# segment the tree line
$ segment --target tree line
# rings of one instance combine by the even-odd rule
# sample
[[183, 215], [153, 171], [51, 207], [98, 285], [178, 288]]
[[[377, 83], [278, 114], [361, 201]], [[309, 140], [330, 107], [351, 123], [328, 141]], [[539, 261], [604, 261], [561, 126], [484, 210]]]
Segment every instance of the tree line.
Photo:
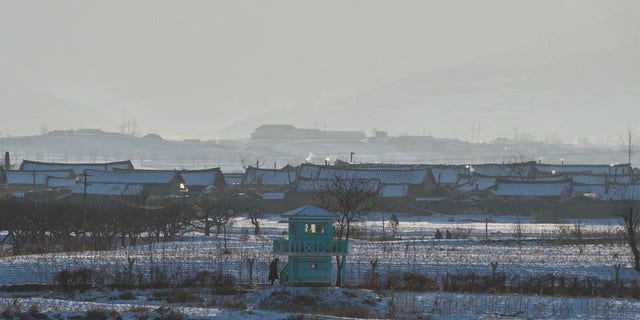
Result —
[[214, 234], [226, 233], [235, 218], [241, 214], [248, 213], [255, 228], [254, 233], [259, 233], [259, 212], [250, 200], [239, 201], [228, 195], [219, 195], [203, 198], [180, 198], [147, 200], [143, 202], [129, 202], [116, 197], [98, 201], [82, 201], [42, 199], [44, 200], [13, 198], [0, 200], [0, 231], [5, 231], [0, 237], [0, 244], [6, 244], [12, 248], [11, 253], [15, 255], [22, 254], [64, 251], [91, 250], [109, 250], [134, 245], [165, 241], [173, 241], [188, 232], [199, 232], [207, 236]]

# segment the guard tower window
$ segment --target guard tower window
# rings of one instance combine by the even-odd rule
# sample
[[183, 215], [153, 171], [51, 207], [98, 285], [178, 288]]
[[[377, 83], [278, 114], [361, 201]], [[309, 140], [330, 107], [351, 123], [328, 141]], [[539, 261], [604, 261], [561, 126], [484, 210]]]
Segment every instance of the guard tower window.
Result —
[[316, 233], [323, 234], [324, 232], [324, 225], [322, 224], [305, 224], [305, 233]]

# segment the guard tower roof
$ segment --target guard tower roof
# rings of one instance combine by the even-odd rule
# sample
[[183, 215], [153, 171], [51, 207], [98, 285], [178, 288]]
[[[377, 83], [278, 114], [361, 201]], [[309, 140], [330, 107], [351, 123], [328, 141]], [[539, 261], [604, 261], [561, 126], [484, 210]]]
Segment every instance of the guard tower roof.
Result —
[[313, 205], [305, 205], [305, 206], [286, 212], [281, 216], [290, 218], [295, 217], [312, 217], [333, 218], [340, 216], [335, 213], [326, 210]]

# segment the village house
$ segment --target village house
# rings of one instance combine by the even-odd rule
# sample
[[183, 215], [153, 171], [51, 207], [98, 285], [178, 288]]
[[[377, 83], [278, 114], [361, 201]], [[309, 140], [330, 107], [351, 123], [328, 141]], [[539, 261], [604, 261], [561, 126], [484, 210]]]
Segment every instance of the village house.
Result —
[[611, 164], [589, 165], [565, 164], [536, 164], [536, 172], [551, 173], [583, 174], [594, 175], [605, 175], [610, 176], [609, 182], [617, 182], [618, 177], [633, 176], [633, 169], [630, 164], [618, 164], [615, 163]]
[[429, 191], [429, 189], [434, 187], [434, 181], [432, 173], [427, 168], [423, 167], [408, 166], [404, 167], [398, 166], [382, 166], [376, 167], [372, 165], [366, 166], [351, 166], [345, 167], [323, 166], [308, 164], [302, 164], [300, 171], [300, 177], [308, 179], [327, 180], [339, 178], [344, 180], [355, 179], [370, 179], [379, 181], [382, 191], [379, 195], [383, 198], [385, 189], [389, 197], [410, 196], [416, 196], [423, 195]]
[[81, 200], [94, 201], [99, 201], [114, 197], [127, 200], [131, 199], [135, 199], [135, 202], [141, 202], [146, 198], [147, 194], [143, 185], [139, 184], [115, 183], [90, 183], [85, 186], [82, 182], [74, 186], [71, 190], [71, 198], [77, 201]]
[[150, 170], [148, 169], [124, 170], [116, 168], [114, 171], [120, 173], [128, 172], [131, 173], [139, 173], [143, 172], [154, 173], [163, 173], [171, 176], [174, 173], [179, 173], [184, 180], [183, 193], [186, 188], [187, 194], [191, 196], [197, 196], [208, 193], [212, 193], [217, 189], [223, 189], [226, 184], [224, 175], [219, 168], [212, 168], [197, 170]]
[[133, 170], [134, 167], [130, 160], [123, 161], [99, 163], [65, 163], [43, 162], [28, 160], [23, 160], [19, 168], [20, 171], [47, 171], [68, 170], [72, 170], [76, 175], [80, 175], [87, 170], [91, 170], [112, 171], [117, 168], [118, 169]]
[[258, 187], [264, 190], [279, 190], [281, 191], [295, 184], [297, 177], [297, 172], [296, 168], [289, 166], [282, 169], [266, 169], [262, 168], [248, 167], [245, 172], [241, 182], [244, 187], [249, 186]]
[[8, 192], [14, 197], [24, 197], [32, 193], [38, 193], [39, 197], [44, 192], [50, 191], [50, 187], [47, 184], [49, 178], [57, 178], [75, 180], [75, 175], [73, 171], [69, 169], [69, 170], [32, 171], [30, 170], [11, 170], [5, 172]]
[[184, 179], [180, 173], [176, 171], [153, 171], [143, 170], [109, 171], [87, 170], [82, 182], [88, 185], [95, 184], [137, 185], [142, 186], [148, 196], [166, 197], [169, 196], [181, 196], [185, 195], [188, 189]]
[[547, 181], [543, 180], [533, 181], [514, 180], [514, 179], [500, 178], [496, 180], [496, 185], [491, 189], [494, 194], [499, 197], [538, 197], [550, 199], [557, 199], [570, 196], [573, 183], [571, 179], [566, 179], [554, 181]]
[[251, 135], [251, 139], [286, 139], [309, 140], [327, 139], [336, 140], [361, 140], [367, 138], [364, 133], [357, 131], [325, 131], [317, 129], [300, 129], [288, 124], [266, 124], [258, 127]]

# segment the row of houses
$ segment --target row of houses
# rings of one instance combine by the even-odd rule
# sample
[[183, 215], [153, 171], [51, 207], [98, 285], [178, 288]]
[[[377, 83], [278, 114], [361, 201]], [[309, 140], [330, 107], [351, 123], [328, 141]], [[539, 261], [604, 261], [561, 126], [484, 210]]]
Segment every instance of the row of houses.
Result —
[[494, 199], [521, 200], [542, 199], [549, 204], [570, 199], [586, 199], [603, 202], [631, 200], [640, 200], [640, 185], [638, 181], [638, 172], [628, 164], [594, 165], [558, 165], [529, 162], [502, 164], [435, 165], [427, 164], [354, 164], [338, 161], [331, 165], [302, 164], [296, 167], [288, 165], [279, 169], [270, 169], [250, 167], [241, 173], [224, 173], [218, 168], [198, 170], [157, 170], [135, 169], [130, 161], [83, 164], [53, 163], [24, 160], [18, 170], [2, 170], [0, 176], [6, 195], [14, 197], [42, 196], [86, 198], [97, 198], [118, 196], [144, 198], [149, 196], [164, 197], [188, 196], [193, 197], [202, 196], [223, 190], [257, 200], [266, 211], [280, 211], [298, 207], [307, 203], [330, 188], [337, 180], [354, 181], [376, 193], [380, 201], [392, 209], [410, 211], [414, 208], [431, 207], [439, 203], [478, 203], [477, 199]]
[[197, 170], [136, 170], [130, 161], [99, 163], [55, 163], [24, 160], [18, 170], [2, 170], [0, 181], [4, 182], [5, 195], [12, 197], [46, 197], [60, 198], [64, 197], [98, 199], [106, 197], [133, 197], [143, 199], [150, 196], [161, 197], [188, 196], [199, 195], [210, 191], [214, 188], [223, 188], [225, 184], [223, 175], [219, 168]]

